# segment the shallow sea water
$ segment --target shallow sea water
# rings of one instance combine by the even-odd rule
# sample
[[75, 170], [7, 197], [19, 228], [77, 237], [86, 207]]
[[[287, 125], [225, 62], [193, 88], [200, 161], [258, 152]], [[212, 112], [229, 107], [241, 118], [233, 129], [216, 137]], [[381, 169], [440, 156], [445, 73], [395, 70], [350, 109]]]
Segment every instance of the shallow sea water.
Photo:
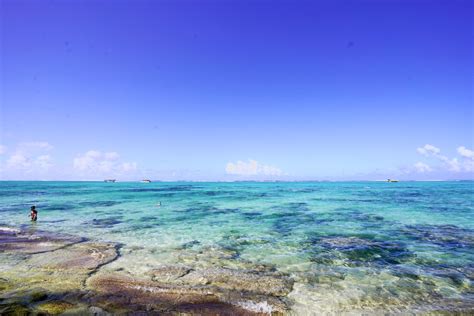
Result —
[[[39, 229], [82, 236], [97, 240], [123, 243], [121, 258], [112, 263], [110, 269], [124, 269], [139, 276], [158, 264], [187, 264], [244, 268], [249, 264], [266, 266], [289, 274], [296, 282], [288, 297], [295, 314], [386, 312], [474, 311], [474, 182], [402, 182], [396, 183], [374, 182], [211, 183], [187, 182], [167, 183], [41, 182], [4, 182], [0, 183], [0, 225], [20, 226], [25, 229]], [[40, 220], [33, 225], [28, 218], [30, 205], [37, 205]], [[222, 259], [215, 252], [231, 254]]]

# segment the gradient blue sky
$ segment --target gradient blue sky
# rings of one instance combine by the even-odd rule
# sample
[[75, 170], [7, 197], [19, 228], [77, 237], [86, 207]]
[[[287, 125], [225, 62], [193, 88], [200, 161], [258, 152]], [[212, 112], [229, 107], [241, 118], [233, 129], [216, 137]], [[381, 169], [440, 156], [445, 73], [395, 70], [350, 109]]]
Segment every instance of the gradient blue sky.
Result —
[[[102, 177], [206, 180], [259, 179], [377, 179], [391, 176], [406, 179], [472, 178], [474, 169], [473, 90], [473, 1], [99, 1], [43, 1], [1, 0], [1, 139], [1, 177], [5, 179], [94, 179]], [[422, 150], [427, 143], [438, 150]]]

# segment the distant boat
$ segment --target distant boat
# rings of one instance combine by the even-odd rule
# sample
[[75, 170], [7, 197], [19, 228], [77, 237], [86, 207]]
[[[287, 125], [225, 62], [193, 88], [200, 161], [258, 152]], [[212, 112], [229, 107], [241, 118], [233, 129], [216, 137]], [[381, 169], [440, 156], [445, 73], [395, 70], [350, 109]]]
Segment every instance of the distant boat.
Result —
[[392, 179], [387, 179], [387, 182], [400, 182], [398, 180]]
[[152, 181], [148, 179], [144, 179], [140, 181], [143, 183], [151, 183]]
[[112, 183], [116, 182], [116, 179], [105, 179], [104, 182], [107, 182]]

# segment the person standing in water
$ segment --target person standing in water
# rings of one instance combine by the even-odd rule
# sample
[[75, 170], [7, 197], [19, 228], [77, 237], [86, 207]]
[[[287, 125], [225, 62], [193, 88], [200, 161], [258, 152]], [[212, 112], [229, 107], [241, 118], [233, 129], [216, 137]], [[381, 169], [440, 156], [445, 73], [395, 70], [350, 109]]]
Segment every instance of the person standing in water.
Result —
[[38, 213], [35, 207], [36, 206], [31, 206], [31, 212], [29, 216], [31, 217], [31, 221], [37, 221], [37, 217]]

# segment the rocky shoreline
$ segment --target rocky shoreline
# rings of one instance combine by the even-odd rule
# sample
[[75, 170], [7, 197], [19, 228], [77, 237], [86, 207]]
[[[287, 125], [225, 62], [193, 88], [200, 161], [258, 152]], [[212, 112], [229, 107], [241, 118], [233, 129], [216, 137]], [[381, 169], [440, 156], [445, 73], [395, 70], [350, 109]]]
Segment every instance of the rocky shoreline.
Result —
[[[270, 268], [248, 264], [243, 270], [215, 265], [189, 265], [184, 259], [182, 264], [176, 265], [162, 264], [158, 262], [143, 275], [135, 275], [123, 269], [105, 269], [120, 257], [122, 245], [109, 242], [98, 242], [75, 236], [54, 234], [43, 231], [27, 230], [0, 226], [0, 314], [24, 315], [29, 314], [54, 315], [61, 314], [80, 314], [97, 315], [120, 314], [134, 315], [143, 313], [165, 315], [188, 314], [215, 315], [283, 315], [289, 312], [289, 300], [285, 298], [292, 290], [293, 280], [286, 275]], [[211, 256], [220, 254], [210, 249]]]

